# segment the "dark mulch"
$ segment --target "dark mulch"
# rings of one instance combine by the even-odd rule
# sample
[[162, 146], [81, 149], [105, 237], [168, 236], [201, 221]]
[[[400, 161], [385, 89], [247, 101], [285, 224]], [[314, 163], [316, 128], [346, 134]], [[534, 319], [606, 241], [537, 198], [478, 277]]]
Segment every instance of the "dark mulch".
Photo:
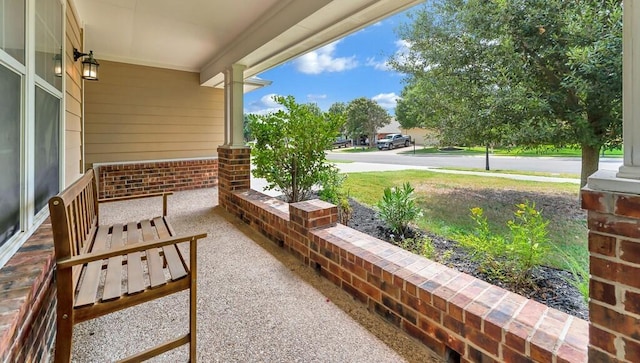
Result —
[[[537, 268], [533, 273], [534, 285], [523, 288], [516, 288], [506, 285], [503, 281], [491, 278], [478, 270], [478, 264], [471, 259], [469, 254], [456, 242], [428, 232], [420, 231], [416, 231], [412, 233], [425, 235], [432, 239], [435, 248], [436, 260], [441, 261], [448, 266], [471, 275], [488, 282], [527, 297], [564, 312], [588, 321], [588, 307], [579, 291], [566, 281], [570, 276], [569, 272], [547, 267]], [[353, 209], [353, 214], [349, 223], [350, 227], [388, 242], [392, 242], [388, 231], [375, 210], [359, 203], [351, 199], [351, 205]]]

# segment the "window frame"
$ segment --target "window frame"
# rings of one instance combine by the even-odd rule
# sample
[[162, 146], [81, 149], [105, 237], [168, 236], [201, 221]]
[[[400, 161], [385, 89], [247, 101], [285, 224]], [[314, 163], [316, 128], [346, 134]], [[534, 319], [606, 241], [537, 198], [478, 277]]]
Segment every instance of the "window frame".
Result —
[[2, 49], [0, 49], [0, 67], [4, 67], [21, 76], [20, 137], [20, 224], [19, 232], [0, 245], [0, 269], [4, 265], [48, 217], [50, 212], [46, 206], [40, 210], [35, 210], [35, 157], [35, 93], [35, 87], [39, 87], [46, 92], [58, 99], [60, 103], [58, 131], [59, 142], [58, 159], [58, 191], [63, 189], [65, 177], [65, 159], [64, 155], [65, 143], [65, 128], [66, 122], [65, 115], [66, 69], [67, 63], [66, 56], [66, 15], [67, 5], [65, 0], [47, 0], [60, 2], [60, 20], [63, 76], [60, 90], [36, 74], [36, 56], [35, 52], [36, 34], [36, 0], [27, 0], [25, 6], [25, 63], [21, 63]]

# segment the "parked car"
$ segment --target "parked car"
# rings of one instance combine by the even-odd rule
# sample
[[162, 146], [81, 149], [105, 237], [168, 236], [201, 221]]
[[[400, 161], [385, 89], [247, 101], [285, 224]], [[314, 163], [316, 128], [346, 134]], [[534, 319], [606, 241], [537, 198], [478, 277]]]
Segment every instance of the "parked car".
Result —
[[385, 148], [390, 150], [396, 147], [405, 147], [411, 145], [411, 138], [409, 135], [393, 134], [389, 134], [384, 138], [377, 141], [377, 148], [380, 150], [385, 149]]
[[346, 139], [338, 137], [333, 143], [333, 148], [336, 148], [347, 147], [351, 146], [352, 142], [350, 139]]

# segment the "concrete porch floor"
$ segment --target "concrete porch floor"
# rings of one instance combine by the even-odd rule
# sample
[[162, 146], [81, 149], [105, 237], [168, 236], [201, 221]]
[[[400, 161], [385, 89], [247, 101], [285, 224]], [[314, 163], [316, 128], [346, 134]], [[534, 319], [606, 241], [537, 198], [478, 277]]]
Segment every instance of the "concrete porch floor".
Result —
[[[286, 253], [217, 206], [217, 188], [174, 193], [169, 199], [169, 218], [177, 233], [206, 232], [208, 237], [200, 241], [198, 248], [198, 314], [198, 362], [441, 362], [427, 348], [367, 310], [347, 294]], [[99, 362], [114, 361], [187, 331], [188, 294], [182, 292], [77, 325], [74, 331], [72, 361], [77, 362]], [[161, 198], [127, 202], [107, 203], [100, 206], [101, 224], [152, 217], [161, 214]], [[187, 345], [154, 359], [160, 362], [187, 361]]]

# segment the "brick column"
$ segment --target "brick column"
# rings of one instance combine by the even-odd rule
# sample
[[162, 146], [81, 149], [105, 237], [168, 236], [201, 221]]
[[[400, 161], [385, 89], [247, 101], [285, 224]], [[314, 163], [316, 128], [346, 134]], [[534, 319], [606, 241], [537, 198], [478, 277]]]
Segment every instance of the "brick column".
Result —
[[587, 187], [582, 190], [582, 207], [588, 210], [589, 246], [590, 256], [590, 317], [589, 362], [597, 363], [616, 362], [640, 362], [640, 195], [597, 190]]
[[230, 194], [233, 192], [250, 189], [250, 157], [251, 149], [248, 147], [235, 147], [224, 145], [217, 148], [218, 154], [218, 202], [222, 207], [231, 212], [234, 207]]
[[288, 233], [285, 237], [284, 247], [306, 264], [309, 264], [310, 249], [317, 252], [318, 248], [310, 239], [309, 231], [313, 229], [326, 227], [335, 226], [338, 220], [338, 214], [337, 207], [330, 203], [316, 199], [312, 200], [289, 204], [289, 213], [290, 219]]

